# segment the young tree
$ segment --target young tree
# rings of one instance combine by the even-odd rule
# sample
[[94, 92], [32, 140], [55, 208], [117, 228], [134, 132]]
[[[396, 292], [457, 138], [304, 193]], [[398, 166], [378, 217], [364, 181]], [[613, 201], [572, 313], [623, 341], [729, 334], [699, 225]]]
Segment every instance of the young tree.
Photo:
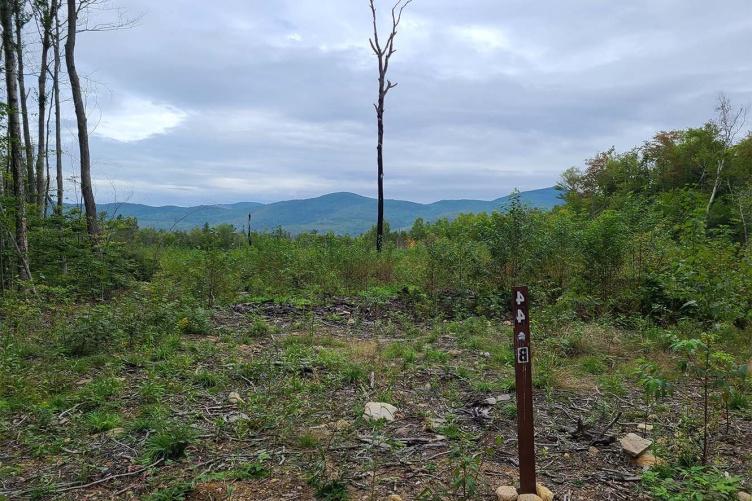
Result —
[[26, 280], [30, 278], [28, 263], [28, 250], [23, 173], [23, 165], [21, 147], [21, 134], [19, 120], [19, 96], [16, 53], [13, 41], [13, 14], [14, 6], [10, 0], [0, 0], [0, 19], [2, 23], [3, 33], [2, 37], [5, 62], [6, 91], [8, 104], [8, 128], [10, 160], [16, 206], [15, 221], [15, 243], [18, 256], [18, 275], [21, 280]]
[[84, 202], [88, 233], [92, 236], [97, 236], [99, 232], [96, 207], [91, 180], [91, 164], [86, 112], [80, 82], [75, 63], [75, 49], [79, 6], [76, 0], [67, 0], [67, 10], [68, 16], [67, 37], [65, 45], [65, 58], [72, 94], [77, 123], [80, 160], [81, 191]]
[[47, 154], [45, 138], [46, 129], [45, 120], [47, 97], [47, 89], [46, 85], [48, 69], [48, 53], [52, 43], [52, 32], [53, 18], [57, 9], [57, 0], [37, 0], [35, 7], [39, 17], [42, 32], [41, 61], [38, 82], [38, 129], [36, 171], [35, 175], [36, 183], [36, 200], [39, 210], [43, 215], [47, 192], [44, 171]]
[[378, 203], [376, 238], [377, 251], [381, 251], [383, 245], [384, 229], [383, 156], [383, 145], [384, 129], [383, 120], [385, 108], [385, 99], [388, 92], [398, 84], [390, 82], [387, 77], [390, 60], [395, 52], [394, 44], [403, 11], [413, 0], [398, 0], [391, 9], [392, 28], [383, 46], [378, 36], [377, 15], [374, 0], [369, 0], [372, 15], [373, 27], [373, 38], [369, 39], [370, 45], [378, 61], [378, 99], [374, 106], [377, 118], [377, 169]]

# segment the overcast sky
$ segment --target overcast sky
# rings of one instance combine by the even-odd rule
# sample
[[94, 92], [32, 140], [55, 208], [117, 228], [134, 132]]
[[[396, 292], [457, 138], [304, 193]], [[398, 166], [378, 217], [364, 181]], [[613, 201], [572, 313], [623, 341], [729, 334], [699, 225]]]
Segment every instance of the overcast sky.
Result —
[[[456, 198], [495, 199], [517, 187], [524, 190], [554, 185], [561, 171], [611, 146], [627, 150], [660, 130], [699, 125], [712, 116], [717, 94], [724, 91], [738, 104], [752, 103], [752, 3], [748, 0], [631, 0], [627, 2], [540, 0], [415, 0], [405, 12], [389, 77], [400, 84], [387, 98], [384, 183], [387, 197], [423, 201]], [[118, 0], [131, 16], [142, 16], [136, 26], [125, 31], [81, 34], [78, 43], [79, 66], [87, 81], [95, 181], [98, 199], [181, 205], [243, 201], [273, 201], [347, 191], [374, 197], [376, 188], [374, 97], [376, 93], [376, 61], [369, 49], [370, 13], [366, 0]], [[383, 16], [390, 5], [387, 0], [377, 0]]]

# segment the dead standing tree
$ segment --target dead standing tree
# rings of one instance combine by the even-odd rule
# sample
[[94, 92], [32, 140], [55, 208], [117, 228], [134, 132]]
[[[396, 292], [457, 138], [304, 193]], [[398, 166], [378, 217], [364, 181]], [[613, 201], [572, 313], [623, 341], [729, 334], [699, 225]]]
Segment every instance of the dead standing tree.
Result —
[[370, 45], [378, 61], [379, 78], [378, 99], [374, 106], [376, 111], [378, 135], [377, 146], [377, 164], [378, 204], [376, 236], [376, 249], [380, 252], [383, 246], [384, 230], [383, 155], [383, 147], [384, 127], [383, 120], [385, 108], [385, 99], [388, 92], [397, 85], [386, 78], [391, 58], [396, 51], [394, 47], [397, 31], [403, 11], [413, 0], [398, 0], [391, 9], [392, 26], [390, 34], [382, 46], [378, 33], [376, 8], [373, 0], [369, 0], [372, 15], [373, 27], [373, 38], [369, 39]]

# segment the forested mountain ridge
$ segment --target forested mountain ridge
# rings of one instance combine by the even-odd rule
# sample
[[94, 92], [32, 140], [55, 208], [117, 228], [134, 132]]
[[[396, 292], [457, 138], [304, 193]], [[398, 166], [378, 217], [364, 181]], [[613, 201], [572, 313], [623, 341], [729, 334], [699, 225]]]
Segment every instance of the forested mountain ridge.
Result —
[[[146, 205], [126, 203], [101, 204], [100, 208], [110, 217], [135, 217], [141, 228], [184, 230], [207, 225], [231, 224], [239, 229], [247, 224], [248, 213], [252, 213], [252, 228], [257, 231], [269, 231], [279, 227], [293, 233], [313, 231], [355, 235], [365, 232], [372, 226], [377, 200], [348, 192], [339, 192], [308, 199], [291, 200], [267, 204], [255, 202], [242, 202], [230, 204], [204, 205], [189, 207], [168, 206], [154, 207]], [[509, 200], [509, 195], [489, 201], [465, 199], [455, 200], [443, 200], [427, 204], [398, 200], [385, 200], [386, 219], [393, 229], [409, 228], [418, 217], [428, 222], [443, 218], [452, 219], [463, 213], [481, 213], [502, 209]], [[549, 209], [562, 203], [559, 191], [552, 187], [519, 193], [521, 201], [533, 208]]]

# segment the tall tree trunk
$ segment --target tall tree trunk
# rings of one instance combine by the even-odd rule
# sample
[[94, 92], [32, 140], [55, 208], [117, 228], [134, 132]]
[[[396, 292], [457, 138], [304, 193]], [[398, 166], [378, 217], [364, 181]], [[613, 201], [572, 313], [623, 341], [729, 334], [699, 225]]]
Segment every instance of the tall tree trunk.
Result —
[[383, 120], [384, 110], [384, 99], [385, 97], [383, 73], [379, 80], [379, 94], [377, 108], [377, 177], [378, 197], [376, 239], [376, 247], [378, 252], [382, 251], [384, 235], [384, 191], [383, 180], [384, 176], [383, 163], [383, 148], [384, 126]]
[[67, 38], [65, 46], [65, 59], [70, 82], [77, 122], [80, 160], [81, 191], [84, 202], [88, 234], [94, 237], [99, 233], [96, 208], [91, 179], [91, 165], [86, 114], [79, 77], [75, 65], [75, 51], [77, 16], [77, 0], [67, 0], [68, 14], [68, 21]]
[[48, 66], [48, 54], [51, 42], [52, 13], [56, 7], [56, 0], [51, 0], [51, 3], [43, 2], [39, 2], [39, 7], [43, 32], [42, 36], [41, 59], [40, 70], [38, 80], [38, 138], [37, 147], [36, 170], [35, 176], [36, 180], [36, 202], [41, 214], [44, 215], [44, 208], [46, 200], [45, 161], [47, 154], [46, 149], [45, 132], [47, 95], [46, 86]]
[[[47, 217], [52, 202], [50, 194], [50, 160], [48, 151], [46, 151], [44, 156], [46, 176], [45, 177], [44, 198], [43, 217]], [[52, 112], [50, 111], [47, 115], [45, 130], [45, 142], [49, 150]]]
[[374, 0], [370, 0], [369, 4], [372, 15], [373, 29], [373, 36], [369, 41], [374, 54], [378, 61], [379, 78], [378, 99], [374, 107], [376, 109], [378, 134], [377, 141], [377, 179], [378, 195], [376, 241], [376, 247], [378, 252], [382, 251], [384, 236], [384, 203], [383, 180], [384, 175], [383, 164], [383, 151], [385, 98], [388, 92], [397, 85], [386, 78], [391, 57], [395, 53], [394, 44], [403, 11], [413, 0], [397, 0], [391, 9], [392, 28], [384, 44], [380, 42], [377, 24], [377, 15]]
[[55, 111], [55, 140], [56, 174], [57, 198], [56, 209], [58, 213], [62, 213], [64, 195], [63, 186], [62, 152], [61, 139], [61, 118], [60, 107], [59, 76], [61, 63], [60, 58], [60, 33], [59, 10], [59, 3], [54, 11], [55, 21], [54, 63], [53, 78], [53, 88]]
[[21, 107], [24, 141], [26, 157], [27, 185], [27, 198], [30, 203], [35, 203], [34, 191], [35, 187], [34, 169], [33, 148], [31, 139], [25, 82], [22, 38], [23, 18], [23, 4], [21, 0], [15, 0], [16, 47], [15, 45], [18, 72], [17, 73], [19, 97]]
[[21, 145], [21, 135], [18, 114], [19, 96], [16, 54], [13, 42], [12, 6], [9, 0], [0, 0], [0, 16], [3, 28], [3, 47], [5, 55], [6, 90], [8, 105], [8, 125], [10, 140], [10, 153], [14, 192], [16, 200], [15, 227], [16, 247], [18, 255], [18, 275], [21, 280], [26, 280], [30, 278], [28, 271], [28, 249], [25, 206], [25, 199]]

